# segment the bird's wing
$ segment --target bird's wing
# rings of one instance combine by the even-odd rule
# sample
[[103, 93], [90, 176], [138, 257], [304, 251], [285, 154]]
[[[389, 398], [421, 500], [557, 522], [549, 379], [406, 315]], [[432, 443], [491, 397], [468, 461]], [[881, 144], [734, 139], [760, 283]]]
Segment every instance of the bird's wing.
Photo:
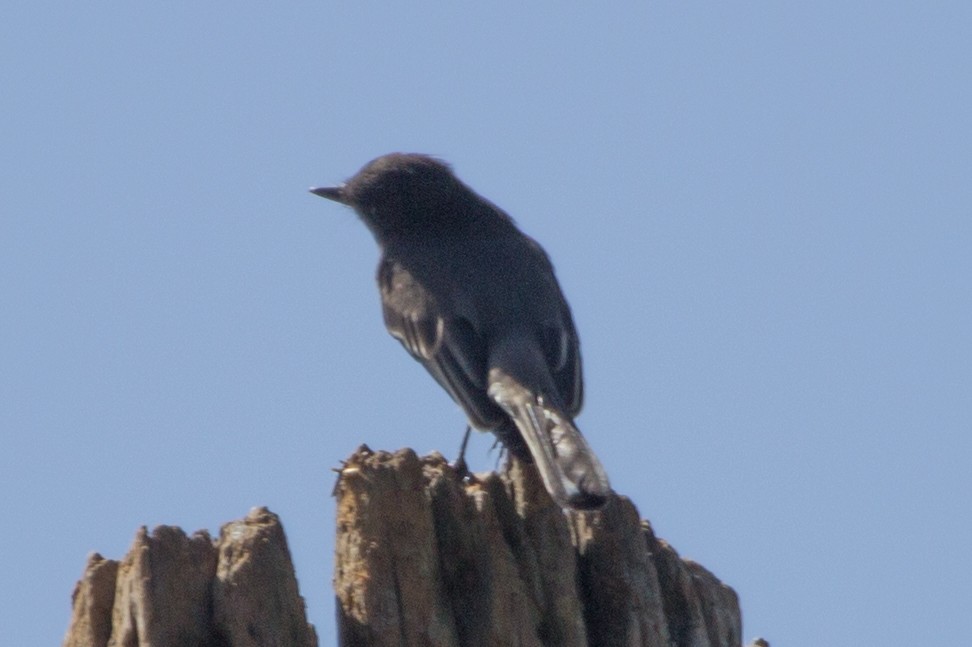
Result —
[[583, 403], [583, 384], [582, 367], [579, 340], [569, 306], [555, 277], [554, 268], [546, 253], [539, 244], [527, 237], [528, 247], [547, 271], [542, 274], [550, 280], [543, 288], [548, 295], [556, 295], [556, 306], [548, 321], [543, 324], [540, 331], [540, 339], [545, 359], [566, 413], [575, 417], [579, 412]]
[[460, 317], [444, 317], [430, 292], [406, 269], [394, 260], [384, 259], [379, 266], [378, 277], [385, 325], [391, 335], [398, 339], [410, 354], [423, 365], [458, 404], [462, 406], [473, 425], [482, 428], [492, 428], [502, 420], [502, 413], [486, 393], [486, 369], [485, 344], [469, 321]]
[[579, 337], [575, 329], [571, 313], [565, 301], [561, 296], [562, 310], [559, 322], [544, 327], [542, 334], [542, 344], [547, 362], [566, 411], [572, 417], [577, 415], [582, 407], [583, 395], [582, 365], [579, 344]]

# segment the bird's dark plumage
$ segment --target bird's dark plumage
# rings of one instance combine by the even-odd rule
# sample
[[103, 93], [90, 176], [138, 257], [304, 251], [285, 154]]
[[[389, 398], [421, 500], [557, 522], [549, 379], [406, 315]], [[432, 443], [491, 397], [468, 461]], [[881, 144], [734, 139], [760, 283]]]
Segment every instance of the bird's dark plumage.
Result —
[[582, 405], [582, 376], [579, 343], [573, 320], [546, 253], [535, 241], [520, 232], [508, 215], [464, 185], [445, 163], [425, 155], [394, 153], [371, 161], [343, 186], [312, 189], [313, 193], [353, 207], [374, 235], [382, 251], [377, 275], [386, 327], [462, 407], [474, 427], [493, 430], [513, 454], [535, 462], [549, 493], [562, 505], [584, 508], [599, 506], [611, 490], [603, 468], [572, 421]]

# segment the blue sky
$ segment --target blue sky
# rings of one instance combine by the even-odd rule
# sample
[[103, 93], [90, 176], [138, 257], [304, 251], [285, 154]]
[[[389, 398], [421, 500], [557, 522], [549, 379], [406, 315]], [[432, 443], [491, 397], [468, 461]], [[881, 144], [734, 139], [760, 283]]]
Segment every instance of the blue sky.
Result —
[[[456, 451], [464, 423], [461, 412], [383, 330], [373, 275], [378, 251], [352, 213], [306, 193], [307, 186], [341, 181], [376, 155], [397, 150], [433, 153], [451, 162], [462, 179], [512, 214], [550, 252], [577, 319], [585, 359], [587, 398], [579, 423], [621, 491], [684, 556], [701, 562], [741, 594], [745, 637], [764, 635], [775, 645], [964, 644], [972, 589], [972, 343], [972, 44], [972, 4], [863, 1], [811, 3], [683, 2], [461, 6], [443, 3], [137, 4], [12, 3], [0, 15], [0, 494], [5, 514], [0, 547], [8, 562], [0, 587], [0, 629], [6, 645], [57, 645], [68, 623], [71, 591], [90, 550], [120, 559], [140, 525], [211, 529], [264, 504], [282, 516], [312, 619], [326, 645], [334, 636], [331, 578], [333, 539], [332, 468], [363, 441], [375, 448]], [[489, 436], [470, 446], [474, 469], [495, 465]]]

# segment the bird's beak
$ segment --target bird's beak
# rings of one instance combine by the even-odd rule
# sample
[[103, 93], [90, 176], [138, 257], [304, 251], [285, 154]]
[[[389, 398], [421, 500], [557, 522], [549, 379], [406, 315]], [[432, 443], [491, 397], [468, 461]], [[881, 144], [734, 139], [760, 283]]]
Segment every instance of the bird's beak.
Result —
[[310, 192], [321, 197], [329, 199], [344, 204], [348, 204], [344, 195], [344, 186], [337, 186], [335, 187], [323, 187], [311, 188]]

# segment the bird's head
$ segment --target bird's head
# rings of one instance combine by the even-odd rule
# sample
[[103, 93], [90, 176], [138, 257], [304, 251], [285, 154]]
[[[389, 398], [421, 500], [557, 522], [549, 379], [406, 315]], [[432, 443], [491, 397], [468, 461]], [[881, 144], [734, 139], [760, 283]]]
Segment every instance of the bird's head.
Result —
[[428, 225], [440, 226], [449, 220], [456, 198], [469, 191], [455, 176], [447, 164], [433, 157], [417, 154], [391, 153], [371, 161], [343, 185], [310, 189], [313, 194], [353, 207], [380, 240], [396, 233], [406, 233]]

